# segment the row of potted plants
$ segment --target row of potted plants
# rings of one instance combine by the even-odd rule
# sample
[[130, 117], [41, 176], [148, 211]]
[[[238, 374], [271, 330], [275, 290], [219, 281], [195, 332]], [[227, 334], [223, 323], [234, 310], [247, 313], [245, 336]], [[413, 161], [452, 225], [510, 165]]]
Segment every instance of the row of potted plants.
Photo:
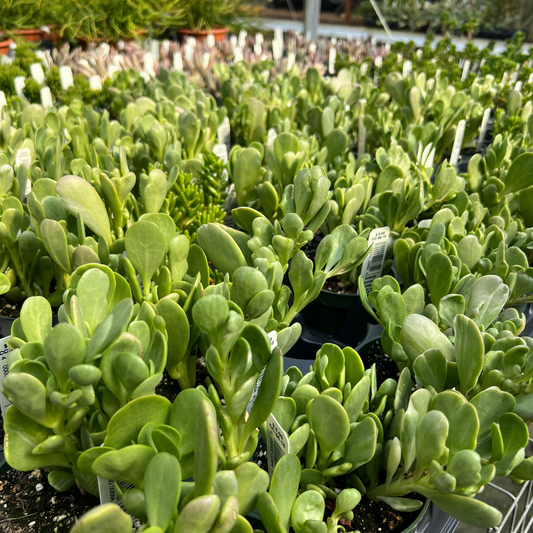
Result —
[[[325, 78], [318, 68], [274, 70], [268, 82], [259, 68], [240, 62], [236, 66], [219, 65], [215, 95], [201, 89], [182, 72], [162, 70], [148, 83], [134, 70], [115, 74], [112, 105], [101, 113], [78, 100], [49, 109], [15, 98], [3, 108], [1, 136], [3, 295], [21, 311], [11, 327], [9, 371], [1, 386], [11, 405], [5, 414], [5, 456], [11, 467], [24, 471], [45, 468], [53, 488], [99, 494], [98, 478], [111, 480], [127, 512], [146, 524], [143, 531], [251, 531], [255, 508], [265, 531], [332, 532], [356, 527], [365, 501], [379, 501], [400, 512], [424, 513], [430, 501], [467, 524], [492, 527], [501, 521], [501, 513], [473, 497], [496, 475], [531, 480], [531, 460], [524, 457], [530, 419], [531, 343], [519, 335], [524, 328], [523, 308], [531, 298], [530, 239], [531, 164], [527, 84], [521, 92], [486, 76], [458, 90], [441, 77], [383, 72], [380, 79], [356, 66]], [[309, 373], [283, 368], [283, 356], [299, 341], [301, 315], [326, 287], [356, 288], [369, 316], [382, 325], [381, 349], [398, 366], [388, 376], [378, 375], [373, 353], [368, 364], [353, 348], [327, 343], [320, 347]], [[105, 506], [81, 518], [73, 531], [128, 531], [132, 520], [115, 507]], [[462, 177], [445, 160], [463, 119], [466, 132], [458, 147], [479, 147]], [[502, 130], [486, 151], [478, 142], [485, 108], [499, 106], [494, 125]], [[385, 227], [390, 231], [376, 276], [367, 275], [377, 248], [370, 233]], [[225, 173], [219, 150], [219, 129], [228, 118], [233, 144]], [[269, 447], [270, 481], [256, 454], [261, 432]], [[153, 394], [165, 375], [175, 383], [170, 399]], [[368, 132], [359, 158], [353, 152], [364, 136]], [[357, 334], [366, 328], [363, 322], [349, 325]], [[237, 204], [223, 226], [229, 202]], [[197, 370], [204, 360], [207, 376]], [[23, 203], [28, 180], [32, 189]]]

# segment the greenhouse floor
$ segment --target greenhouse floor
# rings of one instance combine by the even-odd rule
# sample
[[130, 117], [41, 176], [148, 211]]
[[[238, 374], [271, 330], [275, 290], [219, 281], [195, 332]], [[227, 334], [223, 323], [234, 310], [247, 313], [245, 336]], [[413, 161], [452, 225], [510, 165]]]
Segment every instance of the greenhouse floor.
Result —
[[[388, 36], [384, 29], [374, 28], [362, 26], [348, 26], [321, 22], [318, 29], [319, 35], [341, 38], [356, 39], [365, 37], [371, 35], [384, 42], [404, 41], [405, 42], [412, 40], [421, 46], [425, 42], [426, 35], [422, 33], [416, 33], [408, 31], [395, 30], [391, 30], [392, 39]], [[262, 27], [266, 29], [272, 29], [280, 28], [285, 31], [294, 30], [304, 32], [304, 23], [299, 20], [296, 21], [291, 19], [283, 20], [275, 18], [260, 18], [259, 21]], [[459, 49], [463, 49], [467, 42], [466, 38], [460, 37], [452, 37], [454, 43]], [[475, 38], [473, 41], [476, 46], [480, 48], [486, 47], [490, 39]], [[505, 49], [505, 41], [498, 41], [495, 47], [495, 52]], [[528, 43], [523, 45], [527, 50], [531, 45]], [[440, 40], [440, 35], [435, 37]], [[287, 12], [289, 17], [291, 12]]]

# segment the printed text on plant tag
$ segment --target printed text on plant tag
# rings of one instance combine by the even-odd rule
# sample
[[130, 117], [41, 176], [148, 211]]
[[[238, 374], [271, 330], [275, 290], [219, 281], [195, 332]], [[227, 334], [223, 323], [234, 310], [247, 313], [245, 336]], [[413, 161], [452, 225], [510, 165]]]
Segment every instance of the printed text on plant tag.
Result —
[[371, 231], [369, 237], [368, 242], [372, 247], [371, 251], [364, 261], [362, 268], [361, 275], [364, 281], [364, 285], [367, 293], [370, 291], [372, 282], [377, 278], [381, 276], [386, 251], [389, 238], [390, 231], [388, 227], [383, 227], [381, 228], [377, 228]]

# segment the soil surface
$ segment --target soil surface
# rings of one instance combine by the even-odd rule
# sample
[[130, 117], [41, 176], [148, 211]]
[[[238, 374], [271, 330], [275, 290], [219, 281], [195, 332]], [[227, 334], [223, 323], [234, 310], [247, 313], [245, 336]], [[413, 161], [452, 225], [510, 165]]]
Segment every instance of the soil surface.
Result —
[[376, 338], [372, 343], [365, 346], [364, 350], [357, 350], [363, 362], [366, 370], [374, 364], [376, 365], [376, 372], [378, 387], [387, 379], [390, 378], [396, 379], [399, 377], [400, 373], [395, 362], [388, 357], [381, 346], [380, 340]]
[[[165, 371], [162, 380], [155, 390], [155, 393], [166, 398], [173, 403], [180, 391], [178, 381], [171, 378]], [[206, 380], [209, 376], [205, 363], [205, 358], [202, 356], [196, 359], [196, 387], [201, 385], [207, 388]]]
[[[414, 522], [414, 520], [419, 516], [420, 510], [412, 512], [397, 512], [384, 502], [367, 500], [364, 496], [354, 510], [354, 519], [350, 521], [346, 519], [341, 519], [339, 523], [344, 526], [345, 530], [349, 532], [359, 531], [361, 533], [384, 533], [401, 532]], [[334, 501], [326, 500], [326, 514], [330, 515], [335, 506]], [[414, 499], [419, 499], [419, 495], [413, 495]], [[412, 497], [408, 495], [404, 497]]]
[[325, 283], [323, 289], [332, 292], [339, 294], [350, 294], [354, 295], [358, 293], [358, 289], [357, 286], [346, 286], [341, 282], [335, 276], [328, 279]]
[[99, 504], [99, 500], [91, 495], [82, 495], [76, 486], [65, 492], [58, 492], [49, 485], [47, 479], [47, 473], [43, 470], [38, 469], [31, 472], [21, 472], [11, 469], [0, 477], [0, 533], [45, 533], [68, 532], [78, 517]]
[[19, 317], [22, 306], [24, 299], [18, 302], [14, 302], [10, 300], [3, 295], [0, 298], [0, 316], [15, 319]]

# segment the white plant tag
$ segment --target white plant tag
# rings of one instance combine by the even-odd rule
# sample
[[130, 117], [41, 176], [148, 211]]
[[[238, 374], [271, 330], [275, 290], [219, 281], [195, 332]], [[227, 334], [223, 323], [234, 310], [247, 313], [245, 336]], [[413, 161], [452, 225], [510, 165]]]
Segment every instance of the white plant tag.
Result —
[[29, 148], [21, 148], [17, 150], [15, 164], [17, 167], [23, 165], [27, 167], [28, 169], [31, 164], [31, 153]]
[[480, 132], [476, 148], [478, 152], [479, 151], [481, 150], [485, 137], [487, 129], [491, 114], [491, 109], [487, 108], [484, 113], [482, 120], [482, 122], [480, 128]]
[[101, 91], [102, 89], [101, 79], [99, 75], [95, 75], [88, 79], [90, 80], [89, 81], [90, 89], [94, 91]]
[[274, 40], [281, 42], [283, 44], [284, 39], [283, 34], [283, 30], [280, 28], [275, 28], [274, 31]]
[[287, 434], [278, 422], [273, 414], [270, 414], [266, 422], [267, 432], [267, 449], [268, 471], [271, 478], [275, 467], [275, 466], [282, 457], [290, 452], [290, 442]]
[[208, 52], [204, 52], [202, 56], [202, 60], [203, 68], [206, 69], [208, 67], [211, 56], [212, 55]]
[[403, 64], [403, 77], [405, 78], [409, 76], [411, 74], [412, 70], [412, 63], [410, 60], [406, 60]]
[[187, 61], [192, 63], [193, 62], [194, 54], [194, 49], [192, 45], [188, 44], [187, 43], [184, 47], [185, 58]]
[[382, 56], [377, 56], [374, 61], [376, 70], [377, 69], [381, 69], [383, 61], [381, 57]]
[[225, 144], [217, 144], [213, 146], [213, 152], [218, 158], [222, 160], [225, 165], [228, 161], [228, 155], [227, 148]]
[[389, 54], [391, 50], [391, 46], [390, 43], [386, 43], [385, 46], [385, 54], [387, 55]]
[[280, 59], [281, 59], [283, 50], [283, 44], [282, 42], [278, 40], [274, 40], [273, 42], [272, 40], [272, 47], [273, 59], [276, 61]]
[[465, 131], [466, 122], [463, 118], [458, 124], [455, 138], [449, 164], [452, 166], [456, 166], [458, 162], [459, 156], [461, 149]]
[[366, 75], [368, 71], [368, 62], [367, 64], [366, 62], [361, 65], [360, 72], [361, 76], [366, 76]]
[[[264, 376], [265, 368], [261, 372], [259, 376], [255, 386], [251, 397], [246, 409], [250, 413], [256, 399]], [[277, 340], [277, 331], [273, 331], [268, 334], [271, 348], [271, 352], [278, 345]]]
[[509, 75], [508, 71], [505, 71], [502, 78], [502, 84], [506, 85], [505, 84], [507, 83], [509, 76]]
[[533, 74], [532, 72], [529, 76], [528, 81], [529, 84], [533, 83]]
[[[108, 503], [115, 503], [119, 505], [125, 512], [126, 510], [122, 501], [117, 493], [115, 489], [114, 481], [99, 477], [97, 478], [100, 500], [101, 505]], [[120, 482], [119, 484], [123, 490], [134, 488], [136, 486], [130, 483]]]
[[234, 50], [234, 62], [237, 63], [241, 61], [243, 61], [243, 51], [240, 47], [236, 47]]
[[291, 71], [295, 63], [295, 53], [293, 52], [289, 52], [287, 58], [287, 71]]
[[161, 43], [163, 49], [166, 56], [168, 56], [170, 49], [170, 41], [168, 40], [163, 40]]
[[155, 76], [154, 63], [154, 56], [152, 52], [148, 52], [144, 54], [143, 59], [143, 71], [147, 73], [150, 76]]
[[18, 97], [23, 97], [23, 90], [25, 86], [25, 80], [24, 76], [18, 76], [14, 78], [14, 88], [16, 93]]
[[418, 225], [419, 228], [430, 228], [432, 220], [433, 219], [426, 219], [419, 222]]
[[213, 34], [211, 33], [210, 32], [207, 36], [206, 40], [206, 44], [208, 48], [213, 48], [215, 45], [215, 38]]
[[258, 56], [261, 56], [262, 52], [262, 46], [263, 45], [255, 43], [253, 47], [254, 54]]
[[9, 354], [12, 350], [7, 346], [7, 341], [9, 340], [10, 336], [0, 339], [0, 364], [1, 368], [0, 373], [0, 406], [2, 413], [2, 417], [5, 418], [5, 414], [7, 409], [11, 404], [4, 395], [1, 391], [3, 383], [3, 379], [8, 375], [9, 371], [7, 363], [7, 358]]
[[517, 81], [519, 72], [520, 71], [516, 70], [511, 74], [510, 80], [510, 84], [515, 84]]
[[309, 53], [312, 55], [316, 54], [317, 48], [317, 46], [315, 42], [311, 42], [309, 45]]
[[471, 62], [469, 59], [465, 60], [462, 73], [461, 80], [463, 83], [467, 78], [469, 73]]
[[244, 48], [246, 44], [246, 41], [247, 33], [245, 30], [241, 30], [239, 33], [238, 40], [238, 44], [240, 48]]
[[182, 55], [180, 51], [178, 51], [173, 54], [173, 67], [174, 69], [179, 71], [183, 71], [183, 60]]
[[[115, 75], [114, 74], [120, 71], [120, 69], [118, 66], [114, 65], [108, 65], [107, 69], [108, 77], [111, 78]], [[147, 73], [145, 72], [140, 73], [143, 74], [147, 75]]]
[[0, 91], [0, 112], [2, 109], [7, 103], [5, 95], [6, 94], [2, 91]]
[[521, 91], [522, 87], [522, 81], [517, 81], [515, 85], [515, 90], [517, 91]]
[[33, 79], [39, 83], [39, 84], [43, 84], [45, 79], [44, 71], [43, 70], [42, 66], [38, 63], [34, 63], [30, 65], [30, 71]]
[[52, 107], [53, 103], [50, 88], [46, 86], [40, 89], [40, 91], [41, 103], [44, 108]]
[[230, 43], [233, 51], [238, 45], [238, 37], [235, 35], [231, 35], [230, 38]]
[[72, 72], [71, 67], [67, 65], [68, 66], [64, 66], [60, 67], [60, 76], [61, 86], [63, 90], [65, 90], [74, 85]]
[[386, 251], [390, 233], [389, 227], [377, 228], [371, 231], [369, 235], [368, 242], [372, 247], [371, 251], [364, 261], [362, 266], [361, 275], [363, 278], [365, 289], [369, 294], [372, 282], [377, 278], [381, 276]]
[[364, 125], [364, 114], [360, 114], [358, 120], [358, 157], [361, 157], [365, 153], [366, 145], [366, 129]]
[[328, 73], [331, 75], [335, 74], [335, 63], [337, 52], [336, 48], [330, 48], [329, 51]]
[[264, 41], [264, 39], [263, 34], [258, 32], [255, 36], [255, 44], [260, 45], [262, 45]]
[[231, 132], [229, 118], [226, 116], [220, 125], [217, 130], [217, 138], [218, 142], [225, 144], [227, 148], [230, 144], [230, 136]]
[[416, 54], [418, 61], [420, 61], [422, 57], [423, 53], [423, 50], [419, 48], [419, 49], [416, 50]]
[[277, 137], [277, 133], [275, 129], [274, 128], [270, 128], [268, 131], [267, 136], [267, 146], [269, 147], [273, 147], [274, 142]]
[[159, 41], [155, 40], [152, 40], [150, 50], [152, 54], [154, 61], [158, 61], [160, 58], [160, 45]]

